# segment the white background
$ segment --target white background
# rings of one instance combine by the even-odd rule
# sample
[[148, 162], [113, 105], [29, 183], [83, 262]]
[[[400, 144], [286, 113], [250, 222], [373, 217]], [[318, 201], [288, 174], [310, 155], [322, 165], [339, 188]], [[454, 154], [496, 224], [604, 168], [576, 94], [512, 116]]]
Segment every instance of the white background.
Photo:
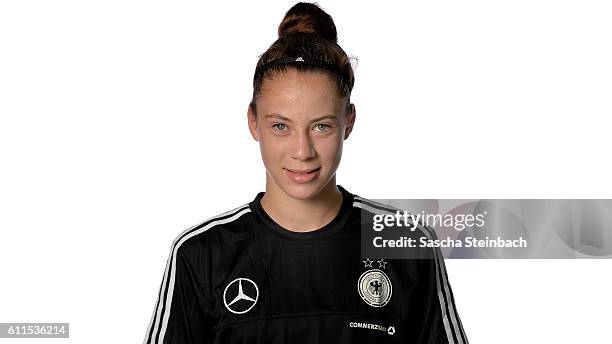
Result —
[[[263, 188], [265, 174], [258, 147], [247, 131], [246, 112], [252, 89], [252, 75], [258, 58], [276, 38], [277, 25], [294, 2], [96, 1], [20, 1], [0, 2], [0, 322], [70, 322], [70, 338], [54, 342], [87, 343], [131, 343], [143, 341], [173, 238], [181, 231], [208, 218], [248, 202]], [[612, 9], [607, 1], [519, 1], [318, 2], [335, 19], [342, 48], [359, 59], [352, 99], [357, 109], [357, 125], [346, 145], [336, 180], [350, 191], [367, 198], [608, 198], [612, 196], [610, 149]], [[609, 341], [609, 311], [612, 307], [612, 260], [446, 260], [460, 316], [471, 344], [508, 343], [600, 343]], [[42, 339], [15, 339], [15, 343], [40, 343]]]

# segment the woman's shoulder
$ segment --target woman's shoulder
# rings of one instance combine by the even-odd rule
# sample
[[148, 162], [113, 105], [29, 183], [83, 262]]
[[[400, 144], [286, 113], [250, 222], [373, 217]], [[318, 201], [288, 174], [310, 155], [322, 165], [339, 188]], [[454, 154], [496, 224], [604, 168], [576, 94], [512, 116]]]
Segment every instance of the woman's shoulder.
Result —
[[361, 208], [361, 211], [369, 212], [373, 213], [386, 212], [394, 212], [400, 209], [389, 204], [377, 201], [376, 200], [360, 196], [360, 194], [355, 194], [354, 192], [353, 197], [353, 207]]
[[221, 237], [231, 235], [244, 228], [245, 214], [251, 213], [250, 202], [244, 202], [244, 203], [232, 209], [210, 216], [190, 227], [181, 231], [175, 238], [172, 245], [178, 250], [179, 249], [184, 252], [196, 250], [200, 252], [203, 247], [209, 248], [219, 241]]

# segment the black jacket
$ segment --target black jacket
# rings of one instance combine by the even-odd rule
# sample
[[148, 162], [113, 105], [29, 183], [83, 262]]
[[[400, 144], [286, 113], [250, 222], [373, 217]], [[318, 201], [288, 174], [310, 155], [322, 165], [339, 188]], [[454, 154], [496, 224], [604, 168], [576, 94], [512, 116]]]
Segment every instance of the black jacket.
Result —
[[209, 219], [181, 233], [173, 243], [154, 312], [146, 334], [145, 344], [273, 343], [446, 343], [468, 344], [454, 301], [443, 260], [438, 252], [431, 250], [436, 259], [413, 259], [393, 260], [362, 258], [360, 252], [360, 212], [375, 209], [384, 209], [384, 205], [356, 196], [337, 184], [344, 197], [339, 213], [331, 222], [316, 231], [301, 233], [286, 230], [272, 220], [261, 207], [260, 201], [265, 192], [260, 192], [251, 202]]

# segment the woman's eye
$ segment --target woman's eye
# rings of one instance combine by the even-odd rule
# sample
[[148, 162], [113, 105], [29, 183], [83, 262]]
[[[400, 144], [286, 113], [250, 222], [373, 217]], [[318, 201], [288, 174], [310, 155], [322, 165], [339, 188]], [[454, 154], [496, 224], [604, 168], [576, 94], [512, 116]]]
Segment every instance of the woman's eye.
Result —
[[322, 124], [317, 124], [316, 127], [319, 131], [323, 131], [326, 130], [326, 129], [331, 127], [330, 125], [324, 124], [320, 123]]
[[282, 123], [277, 123], [272, 126], [274, 130], [280, 131], [284, 130], [286, 127], [286, 125]]

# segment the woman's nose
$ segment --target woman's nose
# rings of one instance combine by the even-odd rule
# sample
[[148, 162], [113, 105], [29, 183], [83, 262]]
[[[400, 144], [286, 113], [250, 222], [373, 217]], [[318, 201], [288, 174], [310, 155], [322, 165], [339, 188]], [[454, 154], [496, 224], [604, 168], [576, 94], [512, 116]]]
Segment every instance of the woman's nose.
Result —
[[307, 160], [307, 159], [315, 157], [316, 154], [311, 136], [307, 133], [299, 133], [294, 137], [292, 157], [296, 159], [303, 160]]

